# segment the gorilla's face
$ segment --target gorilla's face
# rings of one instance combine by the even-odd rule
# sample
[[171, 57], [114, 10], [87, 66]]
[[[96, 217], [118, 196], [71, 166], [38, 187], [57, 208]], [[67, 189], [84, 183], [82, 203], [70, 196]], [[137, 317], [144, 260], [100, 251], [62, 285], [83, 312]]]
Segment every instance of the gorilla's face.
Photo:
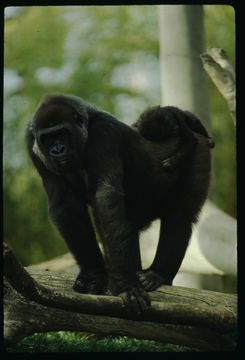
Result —
[[33, 147], [33, 151], [50, 170], [58, 174], [70, 172], [81, 167], [83, 165], [78, 163], [82, 161], [87, 139], [87, 126], [82, 116], [68, 105], [64, 104], [53, 104], [40, 109], [36, 117], [35, 122], [34, 134], [35, 140]]

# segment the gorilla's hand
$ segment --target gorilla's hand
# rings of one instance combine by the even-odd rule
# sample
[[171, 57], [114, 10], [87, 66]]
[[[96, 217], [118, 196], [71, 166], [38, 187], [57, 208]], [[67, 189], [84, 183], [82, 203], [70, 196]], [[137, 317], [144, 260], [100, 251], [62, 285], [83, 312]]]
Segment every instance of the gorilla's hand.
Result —
[[126, 309], [130, 312], [138, 315], [144, 313], [148, 306], [152, 305], [151, 304], [150, 298], [148, 294], [141, 288], [135, 287], [133, 287], [121, 293], [117, 296], [121, 297], [125, 305]]

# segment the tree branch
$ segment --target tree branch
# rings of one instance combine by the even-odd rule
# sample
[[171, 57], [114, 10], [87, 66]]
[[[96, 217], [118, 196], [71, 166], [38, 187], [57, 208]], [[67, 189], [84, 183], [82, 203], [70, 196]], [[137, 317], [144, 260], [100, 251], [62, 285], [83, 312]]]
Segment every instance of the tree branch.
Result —
[[34, 332], [61, 330], [82, 331], [93, 332], [106, 335], [111, 334], [124, 335], [197, 347], [205, 350], [233, 349], [235, 345], [234, 337], [236, 332], [236, 296], [201, 290], [177, 287], [163, 286], [156, 291], [151, 292], [152, 305], [142, 316], [134, 316], [127, 311], [119, 297], [109, 296], [99, 296], [75, 293], [71, 287], [74, 280], [74, 275], [31, 269], [24, 269], [18, 261], [12, 251], [5, 245], [4, 250], [4, 270], [6, 279], [4, 301], [5, 318], [4, 330], [6, 345], [13, 345], [22, 338]]
[[207, 72], [227, 102], [233, 119], [234, 123], [236, 123], [236, 86], [235, 73], [229, 57], [225, 51], [219, 48], [209, 48], [207, 52], [200, 55], [204, 68]]

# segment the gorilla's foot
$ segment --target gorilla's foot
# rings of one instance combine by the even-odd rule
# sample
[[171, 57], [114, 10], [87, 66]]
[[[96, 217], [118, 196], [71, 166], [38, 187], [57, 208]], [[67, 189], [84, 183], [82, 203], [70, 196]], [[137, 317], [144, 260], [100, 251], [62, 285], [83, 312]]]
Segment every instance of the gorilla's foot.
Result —
[[162, 275], [153, 270], [148, 269], [148, 270], [137, 271], [137, 275], [141, 285], [145, 291], [151, 291], [155, 290], [162, 285], [172, 285], [172, 280], [167, 279]]
[[106, 273], [102, 272], [102, 273], [95, 272], [85, 273], [80, 272], [77, 277], [73, 286], [73, 290], [80, 293], [95, 294], [100, 295], [105, 293], [105, 291], [107, 284], [107, 277]]

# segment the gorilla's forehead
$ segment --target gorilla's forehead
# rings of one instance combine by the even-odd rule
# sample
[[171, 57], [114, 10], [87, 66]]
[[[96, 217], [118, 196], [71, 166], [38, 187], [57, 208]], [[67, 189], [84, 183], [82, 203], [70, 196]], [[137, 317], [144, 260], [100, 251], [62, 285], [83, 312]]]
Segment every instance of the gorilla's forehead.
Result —
[[72, 110], [68, 105], [59, 103], [61, 104], [51, 104], [42, 106], [38, 111], [38, 115], [36, 118], [35, 122], [38, 129], [49, 128], [59, 124], [63, 122], [71, 121], [72, 114]]
[[38, 129], [49, 128], [61, 123], [61, 122], [65, 122], [72, 121], [74, 114], [77, 113], [81, 117], [82, 121], [88, 122], [88, 112], [92, 110], [94, 111], [92, 107], [81, 99], [75, 96], [53, 95], [46, 95], [46, 96], [39, 106], [35, 114], [30, 126], [31, 131]]

